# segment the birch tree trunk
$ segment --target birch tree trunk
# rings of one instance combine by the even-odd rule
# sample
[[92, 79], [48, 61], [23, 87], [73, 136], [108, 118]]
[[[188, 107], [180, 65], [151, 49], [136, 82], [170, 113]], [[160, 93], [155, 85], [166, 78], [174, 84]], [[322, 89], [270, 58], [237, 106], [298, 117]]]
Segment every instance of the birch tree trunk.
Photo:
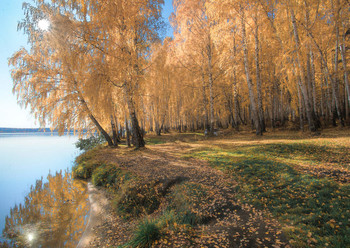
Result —
[[213, 135], [214, 133], [215, 122], [214, 115], [214, 100], [213, 83], [212, 66], [212, 48], [210, 42], [210, 36], [209, 39], [209, 43], [207, 46], [208, 65], [208, 69], [209, 85], [209, 94], [210, 118], [210, 134]]
[[203, 69], [202, 76], [202, 91], [203, 103], [204, 119], [204, 128], [205, 130], [209, 130], [210, 129], [209, 122], [209, 116], [207, 106], [207, 98], [206, 93], [205, 76], [204, 71]]
[[311, 70], [311, 82], [312, 90], [313, 108], [316, 115], [318, 115], [317, 106], [317, 101], [316, 88], [315, 71], [315, 64], [313, 52], [312, 52], [310, 48], [310, 52]]
[[103, 135], [106, 140], [108, 144], [108, 146], [113, 147], [114, 145], [112, 140], [108, 133], [106, 132], [96, 119], [88, 107], [88, 106], [83, 97], [80, 97], [80, 101], [82, 104], [84, 108], [88, 113], [88, 115], [90, 119], [95, 125], [101, 134]]
[[130, 131], [128, 121], [127, 115], [125, 112], [125, 123], [126, 139], [126, 145], [129, 147], [131, 147], [130, 136]]
[[[350, 106], [350, 92], [349, 83], [347, 67], [346, 55], [345, 38], [345, 34], [343, 37], [343, 41], [341, 45], [341, 52], [342, 62], [344, 71], [344, 75], [345, 93], [345, 97], [347, 100], [346, 102], [347, 110]], [[348, 112], [346, 118], [349, 118], [349, 114]]]
[[304, 131], [304, 127], [303, 110], [303, 100], [300, 88], [301, 83], [300, 80], [301, 80], [299, 75], [297, 76], [295, 71], [296, 69], [295, 61], [293, 61], [293, 73], [295, 77], [296, 77], [298, 82], [297, 83], [298, 101], [299, 109], [298, 107], [299, 113], [299, 118], [300, 124], [299, 122], [300, 128], [300, 130]]
[[244, 65], [246, 77], [249, 93], [250, 102], [251, 110], [251, 116], [252, 120], [253, 120], [257, 135], [262, 135], [262, 131], [259, 120], [256, 106], [254, 90], [253, 89], [253, 85], [250, 77], [250, 73], [248, 59], [248, 52], [246, 36], [245, 21], [244, 10], [241, 6], [241, 23], [242, 41], [243, 45], [244, 61]]
[[107, 133], [96, 119], [92, 113], [85, 100], [80, 90], [79, 90], [77, 82], [74, 82], [75, 90], [76, 90], [78, 94], [79, 100], [81, 103], [86, 112], [87, 112], [90, 119], [94, 124], [102, 135], [103, 135], [106, 140], [108, 144], [108, 146], [113, 147], [114, 145], [112, 140], [109, 134]]
[[301, 62], [300, 49], [300, 42], [298, 34], [297, 26], [296, 25], [296, 21], [293, 9], [290, 10], [291, 14], [291, 19], [293, 27], [293, 31], [295, 40], [296, 51], [297, 57], [297, 63], [300, 75], [301, 80], [300, 81], [300, 85], [301, 91], [305, 101], [306, 112], [308, 121], [309, 129], [309, 130], [313, 132], [317, 131], [314, 118], [313, 119], [312, 109], [307, 89], [305, 79], [305, 72]]
[[117, 133], [116, 126], [113, 115], [110, 116], [111, 120], [111, 126], [113, 137], [113, 142], [115, 147], [118, 147], [118, 138]]
[[[238, 97], [237, 80], [237, 73], [235, 69], [233, 72], [233, 93], [234, 111], [234, 116], [235, 126], [237, 131], [239, 130], [240, 120], [239, 100]], [[236, 40], [234, 36], [234, 48], [233, 46], [234, 52], [234, 57], [236, 58], [237, 51], [236, 44]]]
[[256, 84], [257, 89], [258, 111], [260, 126], [262, 130], [262, 132], [265, 132], [266, 131], [264, 115], [263, 109], [262, 96], [261, 81], [259, 59], [259, 49], [258, 24], [257, 15], [256, 13], [255, 20], [255, 53], [256, 73], [256, 80], [257, 86]]
[[133, 144], [136, 148], [140, 148], [145, 146], [145, 142], [144, 141], [142, 132], [140, 128], [138, 120], [136, 114], [136, 110], [132, 99], [131, 98], [131, 93], [129, 87], [129, 86], [126, 82], [124, 86], [124, 91], [128, 108], [132, 126]]

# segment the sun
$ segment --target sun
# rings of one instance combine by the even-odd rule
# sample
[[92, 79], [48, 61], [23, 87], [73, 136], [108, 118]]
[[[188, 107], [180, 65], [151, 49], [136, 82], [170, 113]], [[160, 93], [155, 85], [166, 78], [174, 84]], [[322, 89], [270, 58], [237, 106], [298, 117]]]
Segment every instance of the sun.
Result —
[[34, 239], [34, 235], [30, 233], [30, 234], [27, 235], [28, 241], [30, 242]]
[[38, 25], [39, 29], [43, 31], [47, 31], [49, 29], [50, 25], [50, 24], [49, 20], [45, 19], [41, 19], [38, 23]]

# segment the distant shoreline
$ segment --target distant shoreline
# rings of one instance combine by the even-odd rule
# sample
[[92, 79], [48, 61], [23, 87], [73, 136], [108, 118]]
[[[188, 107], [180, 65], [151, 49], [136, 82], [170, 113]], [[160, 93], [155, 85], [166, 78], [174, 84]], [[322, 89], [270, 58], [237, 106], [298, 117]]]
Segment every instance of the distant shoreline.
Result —
[[[0, 127], [0, 133], [36, 133], [40, 132], [41, 133], [50, 132], [52, 131], [48, 128], [4, 128]], [[58, 131], [54, 131], [52, 132], [56, 132]]]
[[[58, 131], [56, 130], [51, 131], [51, 129], [49, 128], [1, 128], [0, 126], [0, 134], [32, 134], [34, 133], [38, 134], [38, 133], [42, 134], [46, 133], [47, 134], [58, 134]], [[72, 134], [75, 132], [72, 130], [70, 131], [66, 130], [64, 131], [65, 135], [67, 133]]]

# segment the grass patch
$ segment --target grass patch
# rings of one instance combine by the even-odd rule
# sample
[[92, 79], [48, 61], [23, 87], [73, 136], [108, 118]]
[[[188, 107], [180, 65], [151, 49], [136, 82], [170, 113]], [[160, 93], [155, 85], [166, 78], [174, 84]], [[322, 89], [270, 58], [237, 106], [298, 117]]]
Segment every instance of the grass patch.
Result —
[[198, 133], [200, 132], [194, 133], [190, 132], [186, 132], [184, 133], [170, 133], [162, 134], [161, 136], [157, 136], [153, 134], [147, 135], [145, 137], [146, 145], [154, 145], [167, 143], [172, 142], [179, 142], [177, 141], [186, 142], [193, 142], [203, 140], [204, 140], [208, 137], [205, 137], [204, 133]]
[[85, 152], [77, 157], [75, 161], [75, 163], [72, 169], [72, 173], [74, 178], [83, 179], [90, 179], [94, 170], [98, 167], [102, 165], [101, 161], [95, 159], [97, 153], [99, 149], [94, 149]]
[[[151, 219], [147, 216], [142, 220], [140, 222], [135, 230], [134, 235], [131, 240], [122, 246], [120, 247], [152, 247], [152, 245], [157, 244], [164, 245], [164, 247], [171, 246], [172, 242], [171, 237], [175, 235], [179, 239], [176, 241], [183, 245], [188, 243], [185, 247], [190, 246], [194, 243], [193, 236], [194, 238], [193, 227], [197, 225], [206, 223], [210, 216], [209, 212], [203, 212], [204, 207], [209, 205], [211, 195], [206, 187], [200, 184], [189, 182], [185, 182], [174, 186], [167, 197], [168, 206], [155, 218]], [[139, 194], [134, 193], [130, 194], [123, 198], [134, 199], [127, 204], [119, 202], [116, 207], [126, 206], [131, 207], [126, 216], [134, 217], [141, 213], [144, 214], [148, 214], [145, 212], [136, 212], [145, 207], [144, 204], [140, 204], [140, 199], [145, 199]], [[132, 198], [136, 195], [137, 200]]]
[[326, 163], [330, 163], [334, 165], [349, 168], [350, 163], [350, 159], [349, 148], [341, 146], [335, 146], [330, 143], [326, 142], [315, 144], [308, 142], [298, 143], [288, 143], [280, 144], [282, 143], [271, 144], [255, 147], [257, 148], [252, 149], [252, 152], [269, 156], [280, 158], [290, 159], [296, 161], [302, 161], [316, 164], [321, 162]]
[[203, 185], [191, 182], [186, 182], [175, 186], [169, 196], [170, 203], [168, 209], [174, 211], [178, 223], [183, 224], [193, 225], [202, 224], [206, 222], [210, 219], [210, 215], [209, 210], [207, 212], [199, 211], [199, 209], [205, 209], [204, 207], [210, 200], [210, 195], [207, 189]]
[[241, 147], [234, 151], [220, 149], [212, 150], [202, 150], [186, 156], [192, 156], [210, 161], [211, 165], [228, 173], [237, 180], [239, 184], [237, 188], [239, 197], [245, 202], [249, 203], [259, 208], [266, 208], [285, 225], [286, 234], [294, 241], [293, 245], [297, 247], [307, 247], [311, 245], [319, 247], [350, 247], [350, 185], [337, 183], [327, 178], [318, 178], [298, 172], [293, 166], [273, 159], [270, 155], [292, 157], [308, 151], [315, 160], [329, 148], [325, 147], [321, 148], [307, 145], [287, 144], [273, 144], [273, 145]]
[[108, 164], [103, 164], [95, 169], [93, 172], [92, 177], [92, 183], [96, 186], [100, 186], [108, 188], [112, 187], [116, 190], [117, 189], [125, 182], [129, 180], [134, 177], [130, 173], [123, 170], [122, 170], [114, 165]]
[[145, 248], [153, 247], [152, 246], [152, 244], [161, 237], [161, 229], [158, 224], [156, 220], [152, 220], [147, 218], [140, 222], [135, 231], [134, 236], [128, 243], [121, 247]]
[[158, 137], [146, 137], [145, 139], [146, 145], [154, 145], [163, 144], [167, 142], [166, 140], [161, 138], [162, 137], [156, 138]]
[[122, 185], [116, 194], [114, 201], [114, 206], [118, 213], [122, 216], [127, 219], [140, 217], [142, 215], [149, 214], [155, 211], [159, 207], [162, 195], [158, 192], [158, 188], [155, 181], [151, 182], [143, 183], [139, 180], [131, 180]]

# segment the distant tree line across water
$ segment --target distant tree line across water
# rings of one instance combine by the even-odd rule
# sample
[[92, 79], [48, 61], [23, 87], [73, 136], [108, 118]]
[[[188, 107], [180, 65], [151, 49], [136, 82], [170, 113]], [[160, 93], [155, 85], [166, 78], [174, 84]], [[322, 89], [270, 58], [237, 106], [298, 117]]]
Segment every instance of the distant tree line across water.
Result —
[[[49, 128], [1, 128], [0, 126], [0, 133], [58, 133], [58, 131], [56, 130], [52, 130]], [[65, 130], [65, 133], [69, 132], [72, 133], [74, 132], [72, 131]]]

